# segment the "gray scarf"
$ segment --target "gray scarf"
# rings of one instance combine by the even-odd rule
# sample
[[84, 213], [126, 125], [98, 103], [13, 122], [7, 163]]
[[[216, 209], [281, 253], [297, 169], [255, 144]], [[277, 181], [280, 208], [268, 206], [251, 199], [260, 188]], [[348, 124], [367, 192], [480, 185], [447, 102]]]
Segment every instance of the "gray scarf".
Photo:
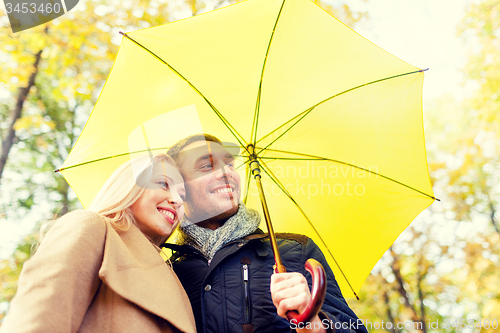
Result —
[[222, 226], [215, 230], [200, 227], [190, 221], [184, 216], [180, 223], [179, 236], [177, 243], [181, 245], [191, 245], [202, 253], [207, 259], [211, 260], [217, 251], [230, 242], [244, 237], [255, 232], [260, 223], [260, 217], [257, 211], [251, 209], [247, 209], [243, 203], [240, 203], [237, 213], [229, 218]]

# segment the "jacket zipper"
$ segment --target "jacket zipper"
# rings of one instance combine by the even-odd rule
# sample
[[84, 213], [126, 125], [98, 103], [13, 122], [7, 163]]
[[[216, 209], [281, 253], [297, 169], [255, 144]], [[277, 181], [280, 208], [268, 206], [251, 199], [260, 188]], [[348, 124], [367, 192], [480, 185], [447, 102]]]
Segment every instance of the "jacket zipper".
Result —
[[249, 324], [250, 322], [250, 306], [249, 302], [248, 285], [248, 265], [244, 263], [243, 268], [243, 278], [244, 284], [245, 304], [245, 324]]

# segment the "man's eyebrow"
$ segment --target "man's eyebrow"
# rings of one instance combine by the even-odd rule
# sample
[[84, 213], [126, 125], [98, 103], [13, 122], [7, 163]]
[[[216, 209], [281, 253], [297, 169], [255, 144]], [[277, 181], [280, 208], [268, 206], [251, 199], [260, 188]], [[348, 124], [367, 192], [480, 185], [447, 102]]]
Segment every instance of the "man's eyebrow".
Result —
[[195, 161], [195, 165], [201, 161], [204, 160], [210, 159], [210, 154], [208, 153], [206, 154], [201, 156]]
[[[206, 160], [210, 160], [211, 158], [211, 154], [209, 153], [206, 154], [201, 156], [197, 158], [195, 162], [194, 163], [195, 166], [201, 162], [202, 161]], [[226, 153], [224, 156], [224, 158], [234, 159], [235, 157], [230, 153]], [[212, 154], [212, 158], [213, 156], [215, 154]]]

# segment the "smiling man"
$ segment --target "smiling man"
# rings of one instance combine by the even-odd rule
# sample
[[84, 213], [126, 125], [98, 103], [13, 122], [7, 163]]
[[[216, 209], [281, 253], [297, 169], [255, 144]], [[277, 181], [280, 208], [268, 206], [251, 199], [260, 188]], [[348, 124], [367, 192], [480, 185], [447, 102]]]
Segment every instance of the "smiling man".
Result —
[[[259, 230], [260, 217], [256, 210], [248, 209], [241, 201], [241, 179], [234, 165], [234, 159], [231, 149], [226, 149], [216, 137], [204, 133], [185, 138], [170, 148], [168, 153], [176, 162], [185, 181], [186, 195], [184, 202], [185, 216], [181, 223], [179, 244], [164, 244], [174, 251], [173, 266], [190, 299], [195, 317], [198, 332], [212, 333], [231, 332], [287, 332], [294, 329], [298, 332], [367, 332], [363, 325], [358, 325], [358, 318], [348, 306], [322, 253], [312, 240], [305, 236], [292, 234], [276, 234], [283, 263], [291, 273], [273, 274], [274, 259], [268, 235]], [[291, 325], [286, 319], [286, 312], [292, 310], [303, 312], [310, 299], [310, 275], [306, 280], [304, 265], [308, 258], [314, 258], [322, 264], [327, 274], [327, 294], [321, 312], [306, 326]]]

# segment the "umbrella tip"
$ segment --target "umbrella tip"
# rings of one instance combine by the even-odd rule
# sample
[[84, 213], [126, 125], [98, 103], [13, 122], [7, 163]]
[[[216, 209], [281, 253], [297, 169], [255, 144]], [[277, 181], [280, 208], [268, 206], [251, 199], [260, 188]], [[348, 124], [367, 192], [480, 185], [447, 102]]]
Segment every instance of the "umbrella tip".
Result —
[[125, 33], [121, 31], [119, 31], [119, 34], [123, 35], [124, 37], [125, 35]]
[[421, 69], [421, 72], [427, 71], [430, 69], [428, 68], [424, 68], [426, 69]]
[[435, 200], [440, 202], [441, 200], [437, 198], [434, 198]]

